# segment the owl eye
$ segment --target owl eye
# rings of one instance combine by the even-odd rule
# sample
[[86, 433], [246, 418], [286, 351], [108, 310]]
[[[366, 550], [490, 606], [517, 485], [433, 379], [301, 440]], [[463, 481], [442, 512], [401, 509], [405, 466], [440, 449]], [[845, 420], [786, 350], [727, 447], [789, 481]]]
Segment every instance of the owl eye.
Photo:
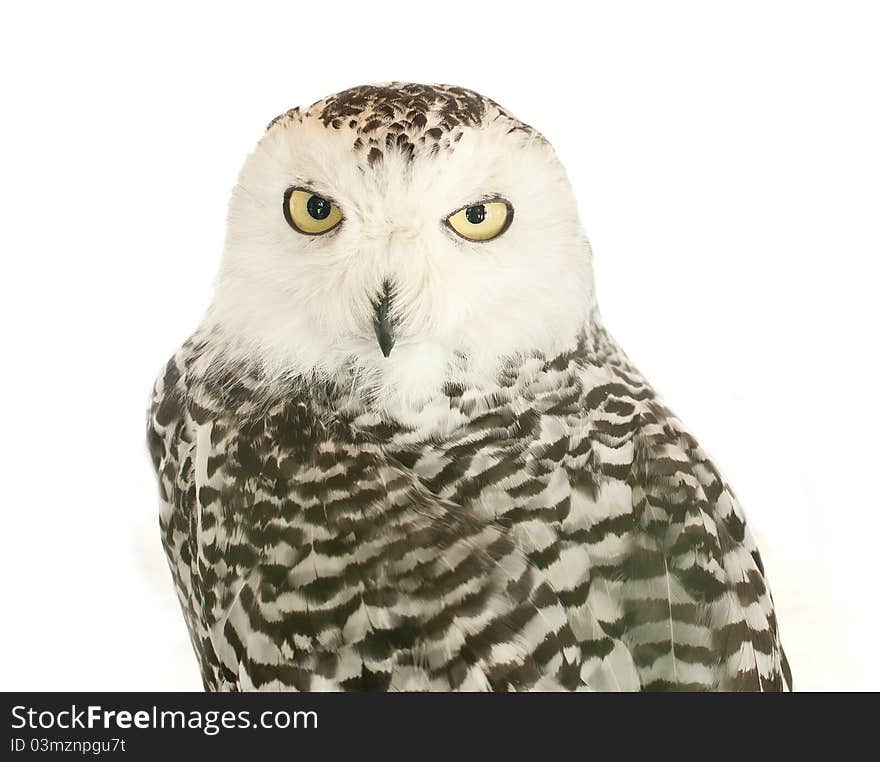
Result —
[[476, 241], [486, 241], [496, 238], [506, 231], [512, 222], [513, 214], [513, 208], [506, 200], [492, 200], [470, 205], [455, 212], [448, 217], [446, 222], [455, 232], [467, 240]]
[[283, 210], [285, 218], [289, 225], [299, 232], [308, 235], [317, 235], [325, 233], [339, 225], [343, 219], [340, 209], [333, 202], [306, 189], [298, 188], [290, 188], [285, 192]]

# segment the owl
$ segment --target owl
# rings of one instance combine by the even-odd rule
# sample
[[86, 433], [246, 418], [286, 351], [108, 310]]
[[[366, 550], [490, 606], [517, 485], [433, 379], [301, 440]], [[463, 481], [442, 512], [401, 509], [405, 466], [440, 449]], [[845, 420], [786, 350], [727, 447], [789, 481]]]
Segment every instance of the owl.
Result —
[[167, 364], [155, 384], [148, 419], [148, 443], [160, 490], [160, 534], [206, 690], [388, 691], [785, 690], [792, 686], [762, 561], [733, 492], [687, 428], [670, 412], [605, 329], [597, 307], [588, 245], [564, 169], [546, 138], [493, 101], [462, 87], [393, 83], [353, 88], [274, 118], [243, 167], [230, 202], [224, 254], [212, 301], [201, 324]]

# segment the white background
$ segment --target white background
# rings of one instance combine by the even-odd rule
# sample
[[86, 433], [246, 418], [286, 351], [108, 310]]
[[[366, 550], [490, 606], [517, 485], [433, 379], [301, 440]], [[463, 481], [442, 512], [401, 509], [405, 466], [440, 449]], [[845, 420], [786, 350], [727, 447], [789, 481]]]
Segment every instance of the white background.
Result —
[[2, 338], [3, 612], [0, 683], [2, 689], [199, 689], [200, 681], [156, 531], [157, 490], [144, 445], [145, 412], [151, 381], [206, 308], [224, 237], [225, 203], [244, 157], [274, 115], [354, 84], [394, 79], [462, 84], [487, 94], [548, 135], [568, 168], [594, 249], [599, 297], [607, 324], [643, 371], [711, 452], [736, 489], [762, 547], [795, 680], [799, 689], [872, 689], [877, 686], [878, 570], [878, 258], [880, 254], [880, 28], [876, 4], [848, 2], [453, 2], [288, 2], [276, 3], [50, 3], [5, 4], [0, 15], [0, 226]]

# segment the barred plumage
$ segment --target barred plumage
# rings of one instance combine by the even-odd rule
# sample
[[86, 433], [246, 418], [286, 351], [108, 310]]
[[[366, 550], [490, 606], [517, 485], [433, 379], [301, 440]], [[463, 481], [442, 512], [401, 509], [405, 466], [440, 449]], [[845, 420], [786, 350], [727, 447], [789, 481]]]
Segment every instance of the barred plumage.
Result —
[[[593, 296], [589, 253], [563, 171], [546, 140], [491, 101], [461, 88], [391, 85], [359, 88], [276, 118], [243, 171], [230, 209], [230, 232], [216, 298], [201, 327], [167, 365], [154, 390], [147, 437], [160, 484], [162, 537], [206, 688], [216, 690], [781, 690], [792, 686], [761, 561], [731, 489], [690, 434], [663, 404], [603, 328]], [[494, 199], [516, 219], [476, 243], [451, 235], [441, 215]], [[301, 235], [285, 203], [299, 187], [321, 188], [309, 235]]]
[[257, 369], [198, 363], [220, 335], [195, 336], [171, 361], [157, 384], [150, 420], [150, 447], [163, 491], [162, 534], [207, 688], [448, 690], [563, 689], [778, 689], [791, 684], [760, 559], [734, 496], [698, 445], [662, 404], [597, 323], [573, 351], [552, 358], [524, 357], [507, 367], [495, 387], [478, 392], [447, 386], [445, 400], [460, 422], [439, 441], [434, 429], [418, 430], [384, 420], [344, 389], [309, 389], [293, 382], [266, 395]]

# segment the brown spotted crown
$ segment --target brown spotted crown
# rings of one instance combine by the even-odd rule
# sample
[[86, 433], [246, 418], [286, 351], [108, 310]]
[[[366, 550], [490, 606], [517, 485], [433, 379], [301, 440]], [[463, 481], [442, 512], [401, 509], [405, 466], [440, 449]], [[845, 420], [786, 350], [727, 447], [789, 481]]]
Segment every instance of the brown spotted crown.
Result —
[[508, 132], [522, 131], [540, 138], [534, 129], [517, 119], [497, 103], [475, 92], [457, 86], [390, 83], [382, 85], [365, 85], [349, 89], [323, 99], [305, 109], [294, 108], [275, 118], [268, 126], [313, 118], [320, 120], [327, 129], [352, 131], [353, 149], [358, 153], [366, 153], [369, 165], [380, 162], [387, 151], [398, 151], [411, 161], [416, 152], [432, 154], [451, 149], [461, 139], [464, 129], [499, 121], [508, 125]]

